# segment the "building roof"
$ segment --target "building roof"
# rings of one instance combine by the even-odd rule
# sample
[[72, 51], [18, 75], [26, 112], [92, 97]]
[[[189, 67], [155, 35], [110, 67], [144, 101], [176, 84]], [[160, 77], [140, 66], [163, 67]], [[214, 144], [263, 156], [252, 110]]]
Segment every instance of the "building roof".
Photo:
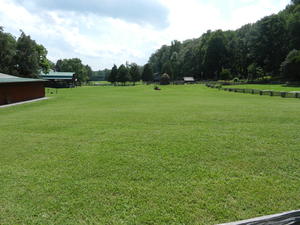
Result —
[[12, 83], [29, 82], [44, 82], [46, 81], [42, 79], [38, 79], [26, 78], [18, 77], [10, 75], [0, 73], [0, 83]]
[[194, 77], [184, 77], [184, 81], [193, 82], [195, 81]]
[[58, 72], [50, 71], [49, 73], [45, 74], [46, 73], [41, 73], [40, 76], [41, 77], [44, 79], [53, 80], [69, 80], [73, 79], [75, 72]]

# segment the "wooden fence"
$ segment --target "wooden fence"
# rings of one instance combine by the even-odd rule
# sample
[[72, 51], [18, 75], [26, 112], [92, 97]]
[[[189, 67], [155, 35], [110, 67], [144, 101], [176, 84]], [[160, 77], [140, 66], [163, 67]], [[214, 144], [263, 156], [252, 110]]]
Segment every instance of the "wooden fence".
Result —
[[221, 90], [232, 92], [241, 93], [256, 94], [260, 95], [277, 96], [285, 98], [300, 98], [300, 91], [287, 92], [281, 91], [263, 90], [254, 89], [236, 88], [223, 88], [222, 85], [221, 85], [217, 83], [206, 83], [206, 86], [210, 88], [215, 88]]

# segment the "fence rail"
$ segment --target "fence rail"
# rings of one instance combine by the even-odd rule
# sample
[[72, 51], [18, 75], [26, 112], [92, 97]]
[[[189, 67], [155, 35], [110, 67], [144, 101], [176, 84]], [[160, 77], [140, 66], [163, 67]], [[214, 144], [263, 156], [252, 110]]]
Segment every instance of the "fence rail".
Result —
[[239, 88], [223, 88], [222, 85], [221, 85], [217, 83], [206, 83], [206, 86], [210, 88], [215, 88], [221, 90], [232, 92], [240, 93], [255, 94], [271, 96], [277, 96], [285, 98], [300, 98], [300, 91], [285, 92], [283, 91], [264, 90], [253, 89]]

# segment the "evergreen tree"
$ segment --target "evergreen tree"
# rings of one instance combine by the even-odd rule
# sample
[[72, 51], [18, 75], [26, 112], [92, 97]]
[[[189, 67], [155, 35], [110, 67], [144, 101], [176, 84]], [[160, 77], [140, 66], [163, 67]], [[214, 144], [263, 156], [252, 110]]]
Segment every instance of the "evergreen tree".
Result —
[[134, 63], [130, 65], [130, 70], [129, 70], [131, 78], [131, 80], [133, 83], [134, 86], [135, 84], [135, 83], [141, 80], [141, 75], [137, 64]]
[[114, 65], [111, 70], [111, 71], [108, 76], [107, 80], [113, 84], [115, 84], [117, 81], [118, 73], [118, 69], [116, 65]]
[[126, 82], [130, 81], [130, 78], [128, 70], [126, 66], [122, 64], [118, 69], [118, 72], [117, 81], [121, 83], [125, 86]]
[[153, 73], [151, 65], [148, 62], [144, 67], [142, 75], [142, 79], [143, 81], [148, 83], [149, 82], [153, 81]]

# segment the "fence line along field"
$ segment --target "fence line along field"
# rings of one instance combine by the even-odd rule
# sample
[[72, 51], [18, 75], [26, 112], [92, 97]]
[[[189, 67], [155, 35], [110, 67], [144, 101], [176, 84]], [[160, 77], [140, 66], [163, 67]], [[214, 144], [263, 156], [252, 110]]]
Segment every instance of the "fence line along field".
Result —
[[50, 94], [51, 100], [1, 109], [0, 116], [0, 224], [214, 224], [250, 218], [292, 210], [300, 208], [300, 150], [300, 108], [299, 99], [272, 98], [265, 96], [239, 94], [211, 89], [201, 85], [189, 86], [174, 86], [162, 87], [162, 91], [154, 91], [152, 86], [139, 85], [134, 87], [87, 87], [65, 90], [59, 90], [57, 94]]
[[295, 87], [280, 85], [281, 84], [276, 85], [272, 84], [246, 84], [242, 85], [233, 85], [223, 86], [225, 87], [232, 88], [236, 88], [253, 89], [264, 90], [279, 91], [283, 91], [287, 92], [296, 91], [300, 92], [300, 88], [299, 86]]

